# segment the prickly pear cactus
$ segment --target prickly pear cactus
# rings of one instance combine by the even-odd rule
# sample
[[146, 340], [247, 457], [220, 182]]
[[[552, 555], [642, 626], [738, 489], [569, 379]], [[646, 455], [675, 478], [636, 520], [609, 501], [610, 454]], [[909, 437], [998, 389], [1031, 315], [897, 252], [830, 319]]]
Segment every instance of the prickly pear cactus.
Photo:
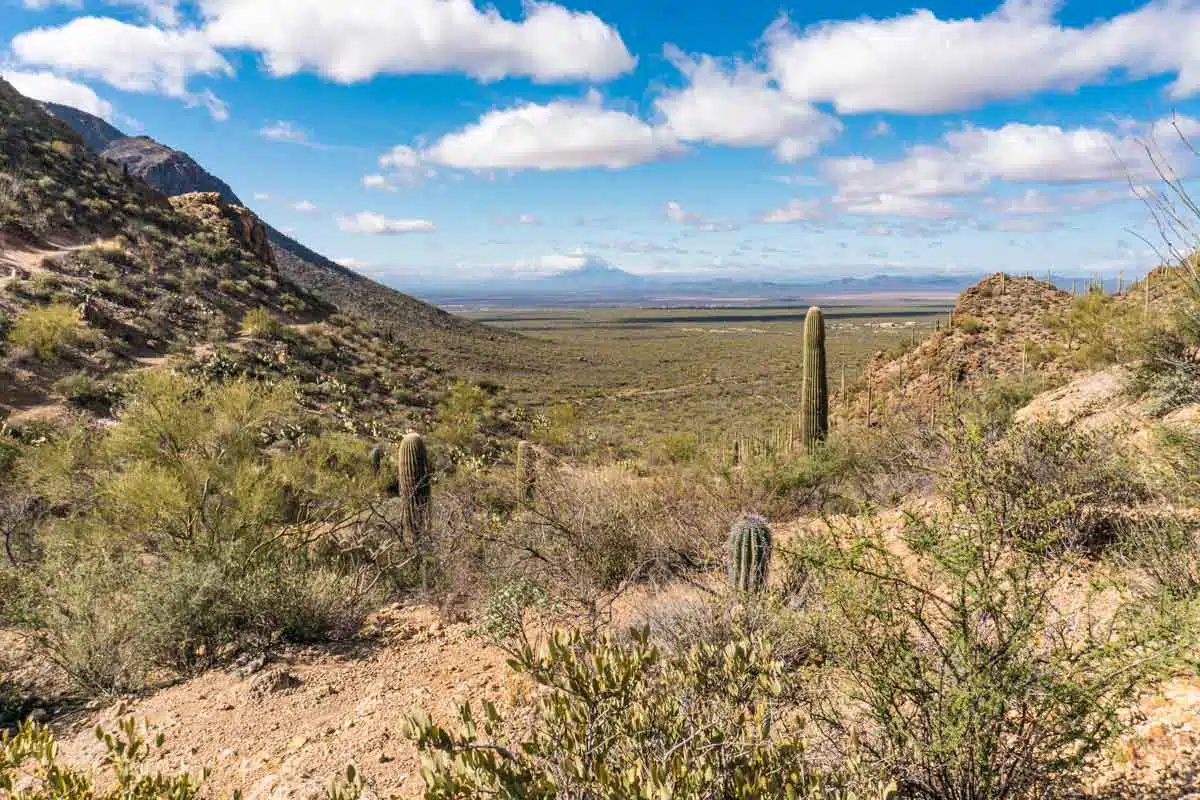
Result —
[[762, 590], [766, 583], [772, 546], [772, 534], [765, 519], [757, 515], [748, 515], [735, 522], [730, 531], [728, 540], [729, 574], [730, 585], [735, 591], [756, 593]]
[[408, 433], [401, 442], [398, 451], [398, 488], [401, 501], [401, 522], [404, 533], [415, 544], [421, 544], [427, 535], [431, 500], [431, 477], [430, 462], [423, 438], [417, 433]]
[[804, 345], [803, 372], [800, 417], [800, 439], [806, 450], [811, 450], [826, 439], [828, 428], [828, 409], [825, 334], [823, 314], [819, 307], [813, 306], [807, 311], [804, 330]]
[[532, 443], [528, 441], [523, 440], [518, 442], [516, 454], [516, 469], [519, 492], [521, 499], [525, 502], [532, 502], [536, 492], [536, 467], [537, 453]]

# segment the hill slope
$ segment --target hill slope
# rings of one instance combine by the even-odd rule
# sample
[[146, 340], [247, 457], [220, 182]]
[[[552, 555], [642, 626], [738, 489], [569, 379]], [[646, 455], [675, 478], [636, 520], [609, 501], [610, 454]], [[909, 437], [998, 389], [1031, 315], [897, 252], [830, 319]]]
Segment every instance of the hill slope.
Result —
[[80, 135], [89, 149], [99, 153], [114, 142], [127, 136], [124, 133], [102, 119], [69, 106], [53, 103], [42, 103], [43, 108], [53, 116], [63, 121]]
[[952, 315], [898, 351], [877, 353], [849, 393], [849, 404], [839, 412], [857, 419], [865, 418], [868, 402], [868, 375], [873, 421], [897, 411], [921, 417], [957, 398], [970, 396], [989, 381], [1008, 376], [1023, 376], [1040, 385], [1064, 383], [1084, 373], [1130, 355], [1115, 352], [1120, 325], [1143, 319], [1144, 314], [1159, 315], [1179, 297], [1184, 285], [1176, 270], [1160, 268], [1119, 294], [1090, 293], [1077, 297], [1042, 280], [996, 273], [965, 290], [958, 298]]
[[[267, 224], [267, 231], [283, 276], [349, 314], [368, 318], [385, 325], [391, 333], [412, 348], [464, 361], [468, 372], [482, 373], [510, 362], [507, 355], [493, 353], [488, 343], [520, 340], [515, 334], [491, 329], [455, 316], [356, 273], [323, 256]], [[78, 110], [55, 106], [53, 112], [89, 142], [104, 143], [104, 147], [93, 149], [168, 196], [197, 192], [215, 192], [231, 205], [246, 206], [226, 183], [204, 169], [192, 157], [145, 136], [128, 137], [97, 118]]]
[[91, 152], [71, 129], [0, 80], [0, 188], [0, 303], [0, 415], [62, 406], [67, 400], [106, 414], [117, 390], [111, 379], [124, 371], [174, 360], [185, 370], [217, 379], [245, 375], [274, 380], [295, 379], [307, 406], [357, 430], [387, 419], [389, 430], [427, 418], [445, 387], [446, 375], [420, 354], [387, 337], [383, 331], [338, 315], [336, 307], [291, 281], [281, 270], [262, 222], [247, 209], [227, 203], [218, 193], [193, 193], [169, 199]]

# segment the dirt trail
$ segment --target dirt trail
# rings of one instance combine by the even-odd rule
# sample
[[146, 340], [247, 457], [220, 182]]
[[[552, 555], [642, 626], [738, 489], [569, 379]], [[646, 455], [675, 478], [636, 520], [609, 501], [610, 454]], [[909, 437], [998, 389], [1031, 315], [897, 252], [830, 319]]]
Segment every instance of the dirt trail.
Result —
[[502, 711], [523, 695], [523, 683], [506, 667], [504, 654], [467, 635], [467, 625], [441, 623], [434, 609], [392, 607], [377, 615], [367, 629], [375, 634], [368, 642], [340, 653], [319, 649], [293, 651], [249, 674], [215, 671], [141, 699], [123, 700], [89, 715], [63, 734], [62, 751], [74, 763], [91, 763], [102, 754], [91, 730], [98, 723], [112, 729], [117, 719], [129, 716], [148, 721], [166, 736], [166, 747], [150, 762], [163, 770], [212, 768], [205, 796], [224, 797], [240, 788], [246, 800], [320, 797], [329, 780], [354, 761], [371, 781], [378, 797], [418, 797], [423, 788], [417, 751], [402, 733], [407, 715], [424, 710], [445, 722], [453, 721], [458, 701], [492, 699]]
[[0, 245], [0, 288], [4, 287], [10, 282], [24, 273], [33, 273], [44, 271], [43, 263], [45, 259], [54, 257], [91, 246], [92, 242], [81, 244], [51, 244], [50, 248], [4, 248]]

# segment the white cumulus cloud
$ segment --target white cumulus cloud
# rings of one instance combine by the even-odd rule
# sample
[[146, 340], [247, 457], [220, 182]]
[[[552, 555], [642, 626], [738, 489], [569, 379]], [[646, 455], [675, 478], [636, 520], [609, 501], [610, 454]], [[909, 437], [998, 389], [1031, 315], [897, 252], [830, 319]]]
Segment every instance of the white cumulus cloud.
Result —
[[109, 121], [114, 118], [114, 109], [111, 103], [101, 98], [89, 87], [46, 71], [23, 72], [19, 71], [0, 71], [0, 76], [22, 94], [36, 100], [61, 104], [72, 107]]
[[772, 147], [779, 161], [794, 162], [812, 155], [822, 144], [835, 138], [842, 130], [842, 123], [806, 102], [791, 99], [774, 86], [767, 75], [749, 65], [737, 62], [727, 66], [710, 56], [689, 57], [673, 46], [668, 46], [666, 51], [669, 59], [689, 81], [685, 88], [670, 91], [656, 99], [655, 106], [665, 119], [665, 125], [680, 141], [701, 142], [736, 147]]
[[546, 104], [530, 103], [485, 114], [477, 123], [443, 137], [423, 152], [424, 159], [442, 166], [476, 170], [503, 169], [526, 169], [549, 170], [600, 167], [619, 169], [656, 160], [683, 151], [683, 147], [669, 131], [654, 127], [627, 113], [604, 107], [598, 93], [593, 91], [582, 101], [559, 100]]
[[[936, 217], [946, 211], [938, 199], [979, 193], [996, 183], [1072, 184], [1091, 183], [1125, 183], [1129, 180], [1155, 180], [1154, 170], [1145, 153], [1144, 142], [1152, 135], [1158, 143], [1162, 159], [1184, 174], [1195, 159], [1174, 134], [1170, 121], [1162, 120], [1114, 132], [1096, 128], [1065, 129], [1059, 126], [1012, 123], [993, 129], [969, 126], [944, 134], [939, 143], [910, 146], [902, 158], [887, 163], [859, 156], [826, 160], [821, 167], [825, 178], [837, 188], [836, 200], [848, 208], [910, 208], [916, 216]], [[1010, 213], [1032, 213], [1045, 198], [1034, 191], [1019, 198]], [[1181, 116], [1174, 121], [1185, 134], [1200, 129], [1200, 121]]]
[[187, 87], [194, 76], [233, 76], [233, 68], [199, 30], [166, 30], [151, 26], [138, 26], [110, 18], [80, 17], [58, 27], [38, 28], [16, 35], [11, 42], [12, 55], [19, 64], [47, 68], [58, 73], [76, 75], [101, 80], [120, 90], [164, 95], [207, 108], [214, 118], [223, 119], [228, 115], [224, 105], [210, 90], [194, 92]]
[[1116, 72], [1138, 77], [1175, 75], [1168, 92], [1175, 98], [1189, 97], [1200, 91], [1200, 14], [1194, 0], [1162, 0], [1112, 18], [1079, 27], [1069, 27], [1056, 22], [1058, 0], [1010, 0], [981, 18], [941, 19], [925, 8], [886, 19], [829, 20], [798, 31], [782, 18], [765, 35], [769, 68], [783, 90], [795, 99], [832, 103], [839, 114], [878, 111], [924, 114], [970, 109], [996, 99], [1027, 96], [1047, 90], [1069, 92], [1086, 85], [1102, 84]]
[[792, 223], [810, 221], [818, 218], [822, 215], [823, 209], [821, 201], [816, 199], [793, 199], [786, 205], [762, 215], [759, 220], [768, 223]]
[[881, 193], [866, 198], [856, 199], [835, 198], [834, 202], [850, 214], [889, 216], [934, 220], [946, 220], [955, 216], [957, 211], [953, 204], [943, 200], [887, 193]]
[[616, 30], [591, 12], [570, 10], [551, 2], [528, 0], [523, 20], [507, 19], [491, 6], [481, 10], [470, 0], [336, 0], [198, 0], [209, 40], [221, 47], [253, 50], [261, 53], [268, 71], [282, 77], [309, 70], [342, 84], [364, 81], [380, 74], [420, 74], [460, 72], [488, 81], [517, 75], [544, 82], [607, 80], [632, 70], [636, 62]]
[[[108, 5], [130, 7], [140, 9], [150, 18], [165, 25], [172, 26], [179, 24], [180, 18], [177, 0], [104, 0]], [[33, 10], [38, 10], [58, 6], [77, 9], [84, 7], [82, 0], [23, 0], [24, 7]]]
[[416, 186], [436, 176], [437, 172], [433, 167], [426, 163], [424, 155], [416, 148], [406, 145], [397, 145], [378, 158], [378, 165], [387, 172], [365, 175], [361, 182], [367, 189], [378, 189], [386, 191], [394, 191], [401, 186]]
[[349, 233], [384, 234], [389, 235], [432, 232], [436, 230], [436, 226], [430, 221], [421, 219], [394, 219], [375, 212], [363, 211], [351, 216], [338, 215], [335, 219], [340, 230]]

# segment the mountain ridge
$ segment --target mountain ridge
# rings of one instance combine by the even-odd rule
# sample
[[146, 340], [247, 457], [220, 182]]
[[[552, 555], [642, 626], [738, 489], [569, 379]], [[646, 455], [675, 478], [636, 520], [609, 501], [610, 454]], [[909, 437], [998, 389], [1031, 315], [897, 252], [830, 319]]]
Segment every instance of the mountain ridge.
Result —
[[[410, 347], [427, 350], [429, 342], [420, 333], [432, 329], [449, 340], [438, 343], [449, 348], [457, 358], [469, 359], [475, 354], [477, 341], [513, 340], [521, 338], [515, 333], [488, 328], [457, 316], [346, 268], [297, 241], [264, 221], [268, 236], [283, 275], [317, 296], [353, 315], [365, 316], [388, 325], [395, 336], [405, 339]], [[205, 169], [191, 156], [147, 136], [128, 136], [97, 117], [67, 106], [43, 103], [42, 107], [75, 131], [94, 152], [169, 196], [198, 192], [215, 192], [232, 205], [249, 208], [225, 182]]]

